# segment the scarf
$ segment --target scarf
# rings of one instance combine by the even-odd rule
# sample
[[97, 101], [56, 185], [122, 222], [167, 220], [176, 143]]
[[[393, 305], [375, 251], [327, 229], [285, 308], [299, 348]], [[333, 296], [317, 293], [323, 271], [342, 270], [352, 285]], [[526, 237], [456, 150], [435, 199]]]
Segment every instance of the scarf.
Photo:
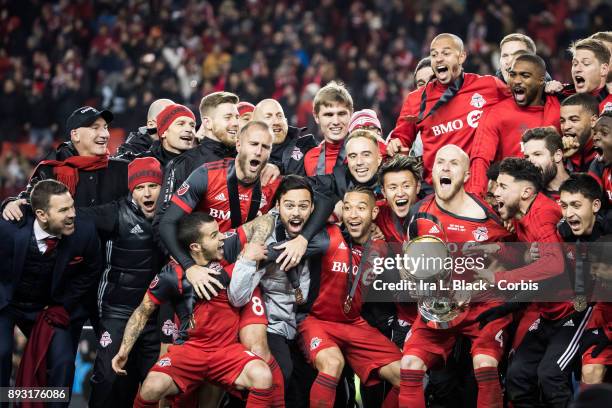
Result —
[[46, 165], [53, 167], [53, 170], [56, 180], [65, 184], [68, 188], [72, 196], [74, 196], [79, 179], [79, 170], [86, 171], [93, 171], [109, 167], [108, 166], [109, 157], [108, 154], [103, 156], [72, 156], [63, 161], [51, 160], [45, 160], [40, 162], [39, 166]]

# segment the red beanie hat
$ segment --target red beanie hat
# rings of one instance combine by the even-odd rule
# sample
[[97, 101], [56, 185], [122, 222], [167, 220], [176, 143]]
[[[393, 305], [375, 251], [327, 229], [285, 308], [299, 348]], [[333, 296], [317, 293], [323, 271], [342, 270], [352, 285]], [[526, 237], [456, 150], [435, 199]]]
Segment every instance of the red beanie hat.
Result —
[[185, 116], [195, 120], [195, 115], [190, 109], [183, 105], [177, 104], [173, 104], [166, 107], [156, 116], [157, 128], [157, 134], [161, 137], [164, 133], [170, 126], [178, 117]]
[[248, 102], [244, 101], [237, 104], [237, 108], [240, 116], [244, 114], [249, 112], [253, 112], [255, 108], [255, 106]]
[[376, 112], [370, 109], [364, 109], [353, 113], [350, 120], [348, 129], [350, 133], [357, 129], [367, 126], [373, 126], [377, 128], [382, 131], [381, 123], [377, 117]]
[[161, 185], [162, 181], [162, 174], [160, 162], [156, 159], [152, 157], [145, 157], [141, 158], [137, 158], [128, 164], [128, 188], [131, 193], [137, 185], [147, 182], [156, 183]]

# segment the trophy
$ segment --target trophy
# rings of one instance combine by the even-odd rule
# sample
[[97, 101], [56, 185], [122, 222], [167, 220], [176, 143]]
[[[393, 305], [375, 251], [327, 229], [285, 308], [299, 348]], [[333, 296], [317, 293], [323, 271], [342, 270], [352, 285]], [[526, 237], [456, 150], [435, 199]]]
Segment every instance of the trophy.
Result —
[[399, 271], [402, 279], [413, 283], [409, 286], [414, 289], [409, 291], [412, 298], [417, 300], [417, 307], [423, 319], [429, 327], [440, 329], [454, 327], [464, 319], [468, 312], [467, 308], [471, 295], [468, 291], [458, 290], [453, 290], [452, 285], [453, 269], [446, 266], [447, 262], [451, 255], [447, 245], [441, 238], [431, 235], [423, 235], [413, 239], [403, 245], [404, 263]]

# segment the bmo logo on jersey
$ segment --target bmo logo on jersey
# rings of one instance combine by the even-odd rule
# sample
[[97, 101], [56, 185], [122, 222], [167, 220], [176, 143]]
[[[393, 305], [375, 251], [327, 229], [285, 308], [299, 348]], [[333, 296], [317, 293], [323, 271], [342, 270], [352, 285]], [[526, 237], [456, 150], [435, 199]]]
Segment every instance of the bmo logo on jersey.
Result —
[[[332, 271], [335, 272], [348, 273], [349, 269], [349, 264], [348, 266], [345, 262], [334, 261], [332, 265]], [[356, 275], [358, 271], [358, 265], [353, 265], [352, 268], [352, 275]]]
[[[455, 119], [444, 124], [436, 125], [431, 127], [434, 136], [438, 136], [455, 131], [462, 129], [465, 125], [463, 119]], [[482, 114], [482, 110], [473, 110], [469, 112], [466, 118], [467, 125], [472, 128], [477, 128], [479, 120]]]
[[214, 208], [210, 208], [209, 211], [209, 215], [216, 219], [229, 220], [231, 216], [231, 211], [225, 211], [218, 209]]

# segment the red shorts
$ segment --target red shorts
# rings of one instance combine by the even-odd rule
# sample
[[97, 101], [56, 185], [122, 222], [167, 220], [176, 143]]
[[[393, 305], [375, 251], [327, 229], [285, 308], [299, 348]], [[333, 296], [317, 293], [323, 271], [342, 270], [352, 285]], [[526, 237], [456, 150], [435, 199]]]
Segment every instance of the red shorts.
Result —
[[503, 355], [505, 342], [507, 335], [505, 329], [513, 319], [511, 315], [492, 321], [480, 330], [479, 323], [476, 319], [480, 314], [493, 305], [477, 304], [471, 306], [466, 317], [457, 326], [446, 329], [440, 329], [430, 328], [419, 316], [416, 320], [407, 336], [403, 349], [403, 354], [418, 356], [428, 368], [433, 368], [441, 357], [445, 361], [453, 349], [457, 335], [464, 335], [472, 341], [471, 356], [482, 354], [490, 356], [500, 361]]
[[333, 346], [340, 348], [348, 363], [366, 386], [374, 385], [380, 381], [377, 375], [371, 375], [378, 369], [401, 359], [401, 352], [391, 341], [361, 318], [352, 323], [343, 323], [319, 320], [309, 315], [298, 327], [302, 346], [308, 360], [313, 363], [319, 351]]
[[247, 350], [242, 344], [237, 343], [211, 351], [204, 351], [199, 344], [188, 342], [181, 345], [174, 345], [169, 347], [168, 352], [161, 357], [151, 370], [169, 375], [183, 393], [190, 393], [196, 389], [205, 381], [217, 384], [227, 389], [233, 388], [234, 383], [248, 362], [261, 358]]
[[268, 325], [268, 320], [266, 315], [266, 311], [260, 288], [256, 287], [249, 302], [240, 310], [240, 316], [239, 329], [252, 324], [259, 324]]

